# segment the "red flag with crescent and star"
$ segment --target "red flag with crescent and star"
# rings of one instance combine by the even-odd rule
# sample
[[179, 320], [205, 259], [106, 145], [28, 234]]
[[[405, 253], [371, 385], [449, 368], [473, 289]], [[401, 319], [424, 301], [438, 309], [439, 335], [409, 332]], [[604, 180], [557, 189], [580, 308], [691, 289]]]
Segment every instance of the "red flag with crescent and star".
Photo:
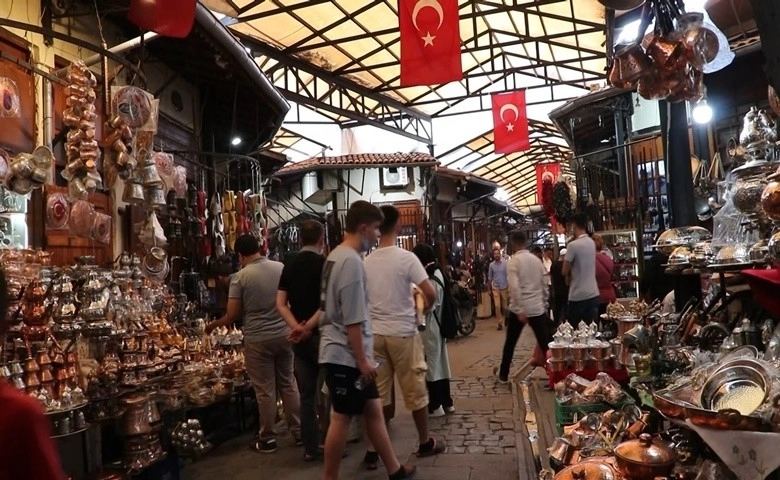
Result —
[[491, 95], [494, 130], [494, 153], [510, 153], [528, 150], [530, 145], [526, 107], [525, 90], [520, 90], [515, 92], [496, 94]]
[[400, 86], [430, 85], [459, 80], [463, 78], [461, 59], [459, 25], [458, 0], [399, 0], [399, 19], [401, 51], [401, 63]]
[[178, 38], [184, 38], [188, 36], [194, 24], [196, 11], [197, 0], [131, 0], [128, 15], [130, 21], [143, 30], [153, 31], [163, 36]]

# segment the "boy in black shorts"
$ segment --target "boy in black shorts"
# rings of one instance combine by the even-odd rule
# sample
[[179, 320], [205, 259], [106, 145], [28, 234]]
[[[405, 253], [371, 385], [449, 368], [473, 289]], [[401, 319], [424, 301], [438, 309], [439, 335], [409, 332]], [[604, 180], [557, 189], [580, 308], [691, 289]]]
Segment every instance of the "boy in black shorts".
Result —
[[351, 418], [355, 415], [364, 415], [368, 436], [386, 467], [390, 480], [410, 479], [415, 471], [414, 467], [400, 464], [392, 448], [382, 413], [382, 406], [375, 383], [376, 367], [373, 357], [373, 341], [361, 253], [377, 242], [378, 227], [383, 217], [381, 212], [376, 206], [364, 201], [357, 201], [351, 205], [346, 217], [344, 241], [329, 254], [323, 269], [321, 291], [321, 311], [320, 329], [321, 335], [319, 361], [326, 371], [326, 381], [330, 395], [333, 412], [325, 443], [324, 480], [337, 480], [343, 451], [346, 444]]

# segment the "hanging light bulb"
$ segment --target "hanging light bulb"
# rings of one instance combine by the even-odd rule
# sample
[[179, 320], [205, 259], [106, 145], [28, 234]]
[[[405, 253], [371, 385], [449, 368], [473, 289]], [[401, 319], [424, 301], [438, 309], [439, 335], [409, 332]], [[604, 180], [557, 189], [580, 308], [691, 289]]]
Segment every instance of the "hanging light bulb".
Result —
[[703, 87], [703, 94], [702, 99], [695, 103], [691, 111], [691, 116], [694, 122], [701, 124], [705, 124], [709, 123], [712, 119], [713, 115], [713, 110], [709, 105], [707, 101], [707, 92], [706, 87]]
[[696, 123], [702, 124], [706, 124], [710, 122], [713, 116], [713, 112], [712, 108], [708, 104], [706, 98], [701, 98], [703, 99], [696, 103], [692, 111], [692, 115], [693, 119]]

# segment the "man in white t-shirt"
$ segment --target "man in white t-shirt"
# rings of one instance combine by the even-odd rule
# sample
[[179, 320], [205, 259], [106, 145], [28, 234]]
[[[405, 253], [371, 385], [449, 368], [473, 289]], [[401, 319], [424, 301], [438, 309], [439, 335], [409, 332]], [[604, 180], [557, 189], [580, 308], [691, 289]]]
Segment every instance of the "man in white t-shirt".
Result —
[[[414, 254], [397, 246], [397, 238], [400, 231], [399, 212], [394, 206], [381, 206], [384, 220], [379, 228], [381, 237], [379, 248], [367, 256], [364, 264], [366, 273], [368, 298], [374, 336], [374, 356], [380, 364], [377, 374], [377, 387], [384, 406], [390, 406], [394, 377], [397, 376], [406, 407], [411, 411], [418, 431], [420, 445], [417, 454], [421, 457], [434, 455], [444, 450], [443, 442], [430, 438], [428, 428], [428, 396], [426, 384], [427, 367], [422, 340], [418, 334], [417, 314], [411, 285], [417, 285], [423, 294], [427, 310], [435, 301], [436, 292], [422, 264]], [[363, 464], [368, 468], [375, 469], [376, 457], [370, 446]]]

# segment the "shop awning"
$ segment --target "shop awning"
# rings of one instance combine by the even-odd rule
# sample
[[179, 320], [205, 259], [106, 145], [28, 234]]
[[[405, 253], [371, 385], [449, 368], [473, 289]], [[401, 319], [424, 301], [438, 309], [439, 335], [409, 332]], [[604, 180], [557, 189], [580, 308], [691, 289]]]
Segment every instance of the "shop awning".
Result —
[[[183, 39], [157, 37], [147, 42], [144, 48], [178, 75], [195, 85], [201, 93], [202, 108], [210, 114], [203, 121], [210, 122], [215, 135], [213, 146], [215, 152], [249, 153], [259, 149], [270, 141], [278, 131], [290, 107], [289, 103], [249, 54], [236, 36], [205, 6], [198, 2], [195, 23], [189, 36]], [[125, 18], [129, 0], [99, 0], [98, 13], [105, 13], [110, 20], [123, 28], [128, 37], [138, 36], [140, 31]], [[235, 136], [243, 137], [242, 148], [231, 148], [230, 141]], [[85, 1], [90, 6], [94, 10], [93, 2]]]

